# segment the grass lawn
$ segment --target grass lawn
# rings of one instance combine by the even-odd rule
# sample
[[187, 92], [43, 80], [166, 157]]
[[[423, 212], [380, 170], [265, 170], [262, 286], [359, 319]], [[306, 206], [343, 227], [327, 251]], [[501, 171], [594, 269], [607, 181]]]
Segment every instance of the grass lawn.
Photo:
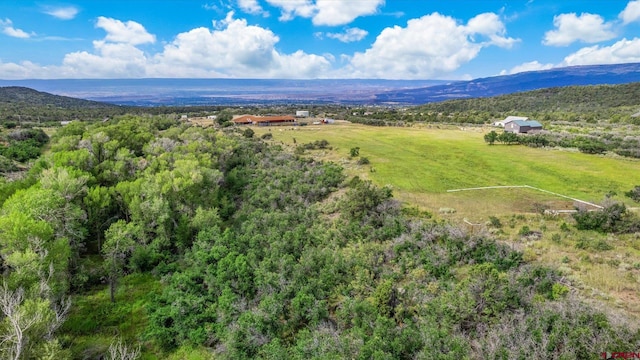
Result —
[[[269, 131], [273, 134], [273, 142], [291, 146], [326, 139], [333, 150], [313, 150], [313, 156], [338, 162], [345, 167], [347, 174], [370, 178], [377, 185], [391, 185], [397, 198], [435, 212], [442, 208], [454, 208], [458, 217], [467, 217], [474, 221], [486, 220], [489, 215], [510, 214], [516, 212], [532, 212], [534, 203], [542, 203], [557, 209], [573, 208], [572, 201], [529, 189], [499, 189], [452, 193], [446, 190], [463, 188], [514, 185], [528, 185], [591, 202], [601, 202], [609, 191], [614, 191], [622, 201], [622, 194], [640, 183], [640, 160], [584, 154], [565, 150], [537, 149], [523, 146], [487, 145], [482, 138], [489, 129], [437, 126], [417, 128], [372, 127], [346, 123], [345, 124], [297, 127], [253, 127], [257, 137]], [[371, 165], [356, 165], [357, 158], [349, 159], [351, 147], [360, 147], [360, 157], [368, 157]]]

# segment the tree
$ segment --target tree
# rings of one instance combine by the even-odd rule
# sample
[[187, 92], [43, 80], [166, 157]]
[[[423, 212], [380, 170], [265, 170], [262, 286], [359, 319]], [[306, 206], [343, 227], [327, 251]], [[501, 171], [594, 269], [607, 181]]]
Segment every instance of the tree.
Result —
[[492, 131], [484, 135], [484, 139], [489, 145], [493, 145], [494, 143], [498, 138], [498, 134], [493, 130]]
[[497, 140], [503, 143], [508, 144], [518, 143], [519, 140], [518, 135], [512, 132], [511, 132], [506, 131], [497, 136]]
[[119, 220], [110, 226], [105, 233], [105, 242], [102, 249], [105, 260], [104, 265], [109, 277], [110, 296], [111, 302], [115, 302], [115, 290], [118, 278], [123, 275], [127, 259], [133, 250], [135, 245], [133, 238], [134, 229], [131, 223], [127, 223], [123, 220]]
[[253, 138], [253, 137], [255, 133], [252, 129], [248, 128], [243, 131], [243, 136], [247, 138]]
[[234, 118], [233, 117], [232, 113], [228, 110], [223, 110], [217, 115], [216, 119], [215, 119], [218, 124], [222, 125], [232, 120]]

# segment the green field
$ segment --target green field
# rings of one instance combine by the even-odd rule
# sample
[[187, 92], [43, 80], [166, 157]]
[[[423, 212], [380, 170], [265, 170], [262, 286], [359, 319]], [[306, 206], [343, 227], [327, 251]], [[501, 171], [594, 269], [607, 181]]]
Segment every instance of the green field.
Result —
[[[345, 124], [299, 127], [294, 130], [290, 127], [254, 128], [257, 136], [270, 131], [273, 135], [273, 142], [291, 146], [298, 145], [324, 139], [330, 143], [332, 150], [313, 150], [314, 156], [338, 162], [346, 168], [348, 174], [367, 177], [379, 185], [392, 185], [396, 198], [434, 212], [445, 207], [455, 209], [457, 216], [463, 216], [475, 221], [486, 220], [487, 215], [498, 215], [533, 212], [536, 203], [555, 209], [573, 209], [573, 201], [529, 189], [501, 189], [470, 191], [450, 193], [450, 189], [496, 186], [528, 185], [586, 201], [600, 203], [611, 190], [617, 194], [616, 198], [624, 200], [622, 194], [640, 183], [640, 161], [627, 158], [592, 155], [564, 150], [539, 149], [516, 145], [487, 145], [482, 138], [489, 128], [432, 126], [428, 127], [375, 127], [344, 123]], [[349, 157], [351, 147], [360, 147], [360, 157], [368, 157], [371, 165], [356, 165], [356, 160]]]

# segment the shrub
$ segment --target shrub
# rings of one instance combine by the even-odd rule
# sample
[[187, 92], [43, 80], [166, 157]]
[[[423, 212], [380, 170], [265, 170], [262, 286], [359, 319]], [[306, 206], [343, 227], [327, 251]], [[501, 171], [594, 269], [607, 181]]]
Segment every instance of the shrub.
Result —
[[527, 236], [531, 234], [532, 234], [532, 232], [529, 227], [525, 225], [519, 230], [518, 234], [521, 236]]
[[637, 185], [631, 190], [627, 192], [625, 192], [625, 196], [626, 196], [637, 202], [640, 202], [640, 186]]
[[255, 133], [252, 129], [248, 128], [243, 131], [243, 136], [247, 138], [253, 138], [253, 137]]
[[501, 223], [500, 219], [494, 216], [490, 216], [489, 219], [489, 221], [492, 227], [496, 228], [500, 228], [502, 227], [502, 223]]
[[370, 164], [370, 162], [368, 158], [367, 157], [363, 157], [361, 158], [357, 161], [358, 166], [359, 165], [365, 165]]

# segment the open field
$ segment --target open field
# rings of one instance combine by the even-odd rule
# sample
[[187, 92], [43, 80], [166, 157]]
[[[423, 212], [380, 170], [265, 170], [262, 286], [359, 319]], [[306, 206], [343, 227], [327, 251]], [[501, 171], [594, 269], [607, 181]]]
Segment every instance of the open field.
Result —
[[[352, 124], [329, 125], [299, 127], [294, 130], [290, 127], [253, 128], [258, 136], [270, 131], [273, 135], [273, 142], [291, 146], [302, 144], [324, 139], [330, 143], [332, 150], [313, 150], [314, 156], [341, 163], [349, 174], [368, 178], [378, 185], [391, 185], [397, 198], [436, 213], [442, 208], [455, 209], [458, 217], [466, 217], [473, 221], [481, 221], [492, 215], [535, 212], [536, 204], [542, 204], [554, 209], [573, 209], [573, 201], [530, 189], [494, 189], [448, 193], [450, 189], [491, 186], [528, 185], [590, 202], [600, 203], [611, 190], [618, 194], [617, 198], [624, 201], [622, 194], [640, 183], [640, 161], [618, 157], [598, 156], [563, 150], [537, 149], [523, 146], [487, 145], [482, 138], [489, 128], [434, 126], [430, 128], [409, 128], [375, 127]], [[360, 147], [360, 157], [368, 157], [371, 165], [356, 165], [357, 159], [350, 159], [349, 151], [353, 147]]]
[[[483, 224], [468, 229], [493, 232], [496, 238], [523, 252], [526, 261], [538, 262], [558, 268], [572, 284], [572, 289], [595, 301], [604, 301], [607, 305], [640, 316], [640, 245], [637, 235], [618, 236], [576, 230], [571, 224], [573, 220], [567, 215], [540, 215], [541, 206], [553, 209], [573, 209], [575, 204], [572, 200], [528, 188], [483, 189], [470, 191], [446, 192], [452, 189], [492, 186], [527, 185], [597, 204], [614, 192], [613, 199], [637, 206], [622, 194], [640, 183], [640, 161], [618, 157], [585, 154], [564, 150], [530, 148], [525, 146], [487, 145], [482, 136], [490, 129], [437, 126], [422, 128], [371, 127], [351, 124], [298, 127], [293, 131], [291, 127], [253, 128], [257, 137], [271, 131], [274, 143], [290, 147], [323, 139], [328, 141], [332, 149], [307, 151], [311, 156], [343, 164], [348, 175], [368, 178], [378, 185], [392, 185], [395, 198], [460, 224]], [[371, 165], [359, 165], [349, 156], [351, 147], [360, 147], [360, 156], [370, 159]], [[608, 249], [584, 249], [578, 244], [586, 240], [608, 244]], [[533, 238], [519, 235], [525, 227], [540, 235]], [[502, 224], [498, 227], [487, 225], [490, 216], [495, 216]]]

